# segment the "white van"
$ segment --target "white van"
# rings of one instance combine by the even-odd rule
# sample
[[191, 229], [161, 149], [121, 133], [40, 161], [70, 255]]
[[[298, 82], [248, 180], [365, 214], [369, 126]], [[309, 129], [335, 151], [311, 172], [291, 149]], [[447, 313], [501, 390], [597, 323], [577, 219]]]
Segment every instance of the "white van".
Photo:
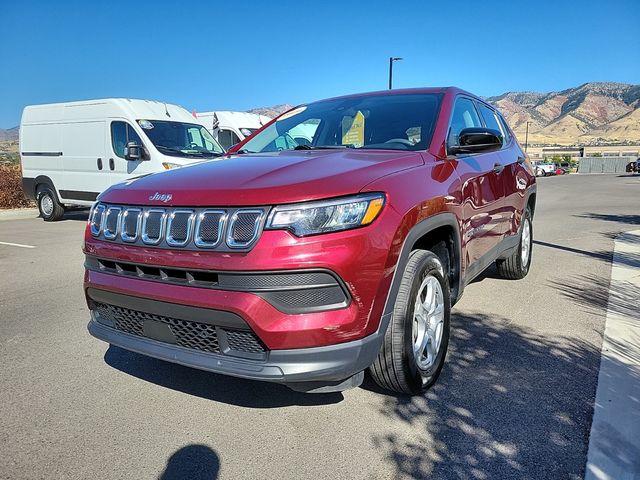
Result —
[[208, 131], [183, 107], [156, 101], [127, 99], [103, 99], [45, 105], [27, 106], [22, 115], [19, 137], [23, 177], [23, 188], [27, 197], [36, 200], [42, 217], [48, 221], [60, 219], [66, 206], [91, 206], [99, 194], [111, 185], [133, 177], [156, 172], [224, 155], [224, 150]]
[[197, 121], [206, 127], [224, 148], [228, 150], [232, 146], [242, 141], [264, 125], [271, 121], [270, 117], [247, 112], [225, 111], [214, 111], [210, 112], [195, 113]]

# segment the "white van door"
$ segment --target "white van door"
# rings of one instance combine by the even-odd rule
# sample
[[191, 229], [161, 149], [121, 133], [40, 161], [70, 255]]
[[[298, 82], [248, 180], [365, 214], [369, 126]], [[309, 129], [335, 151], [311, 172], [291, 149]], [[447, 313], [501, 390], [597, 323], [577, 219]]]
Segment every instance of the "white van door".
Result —
[[[126, 160], [125, 156], [126, 146], [128, 142], [134, 142], [145, 147], [147, 147], [133, 127], [129, 122], [122, 120], [110, 120], [110, 126], [109, 166], [111, 173], [111, 183], [113, 184], [125, 181], [129, 178], [159, 170], [158, 168], [152, 161], [144, 160]], [[146, 149], [150, 152], [149, 148]]]
[[92, 121], [69, 123], [62, 124], [62, 162], [64, 173], [61, 184], [58, 188], [62, 202], [82, 204], [88, 205], [95, 201], [96, 197], [109, 186], [110, 179], [106, 157], [105, 140], [106, 122], [102, 121]]

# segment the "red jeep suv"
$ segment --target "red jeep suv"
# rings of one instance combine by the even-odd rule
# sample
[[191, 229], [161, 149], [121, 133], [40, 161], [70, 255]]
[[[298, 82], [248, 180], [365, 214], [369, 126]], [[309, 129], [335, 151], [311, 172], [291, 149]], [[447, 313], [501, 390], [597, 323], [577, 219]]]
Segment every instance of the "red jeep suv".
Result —
[[[111, 344], [164, 360], [227, 375], [281, 383], [297, 391], [316, 392], [340, 391], [360, 384], [366, 369], [383, 388], [410, 394], [421, 393], [435, 382], [443, 365], [449, 339], [451, 306], [459, 299], [466, 284], [494, 262], [501, 277], [522, 279], [530, 269], [536, 188], [533, 169], [501, 114], [481, 99], [456, 88], [428, 88], [358, 94], [302, 105], [290, 110], [232, 149], [225, 157], [117, 184], [101, 194], [91, 211], [85, 235], [85, 292], [91, 315], [89, 333]], [[141, 145], [130, 143], [126, 148], [145, 149], [146, 138]], [[177, 139], [170, 149], [186, 143]]]

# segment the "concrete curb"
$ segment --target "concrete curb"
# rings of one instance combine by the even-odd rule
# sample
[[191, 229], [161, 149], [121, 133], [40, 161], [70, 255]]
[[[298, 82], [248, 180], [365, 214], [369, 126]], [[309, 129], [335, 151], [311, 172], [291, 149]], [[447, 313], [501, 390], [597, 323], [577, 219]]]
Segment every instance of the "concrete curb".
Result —
[[622, 234], [616, 239], [612, 266], [611, 281], [602, 350], [602, 354], [588, 451], [585, 480], [623, 480], [640, 479], [640, 295], [640, 229]]
[[10, 220], [30, 218], [37, 218], [39, 214], [38, 208], [17, 208], [19, 209], [14, 209], [0, 210], [0, 221], [5, 220]]

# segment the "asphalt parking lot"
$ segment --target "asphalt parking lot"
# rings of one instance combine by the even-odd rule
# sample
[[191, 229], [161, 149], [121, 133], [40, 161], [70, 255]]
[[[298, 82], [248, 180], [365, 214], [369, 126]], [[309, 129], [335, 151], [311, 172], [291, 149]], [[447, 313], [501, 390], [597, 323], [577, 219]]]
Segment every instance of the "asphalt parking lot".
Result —
[[[610, 282], [613, 239], [621, 232], [638, 229], [640, 176], [570, 175], [540, 179], [534, 230], [533, 266], [528, 277], [521, 281], [500, 280], [490, 271], [466, 288], [462, 301], [454, 308], [451, 350], [439, 383], [424, 397], [411, 399], [384, 394], [368, 378], [362, 387], [339, 394], [306, 395], [293, 392], [284, 387], [215, 375], [148, 358], [97, 342], [86, 331], [88, 316], [82, 292], [83, 260], [81, 249], [86, 213], [78, 212], [52, 225], [35, 218], [0, 221], [0, 241], [36, 247], [30, 248], [0, 244], [0, 452], [0, 478], [203, 478], [439, 478], [486, 479], [492, 478], [549, 479], [581, 478], [584, 474]], [[637, 292], [621, 292], [621, 304], [631, 300]]]

